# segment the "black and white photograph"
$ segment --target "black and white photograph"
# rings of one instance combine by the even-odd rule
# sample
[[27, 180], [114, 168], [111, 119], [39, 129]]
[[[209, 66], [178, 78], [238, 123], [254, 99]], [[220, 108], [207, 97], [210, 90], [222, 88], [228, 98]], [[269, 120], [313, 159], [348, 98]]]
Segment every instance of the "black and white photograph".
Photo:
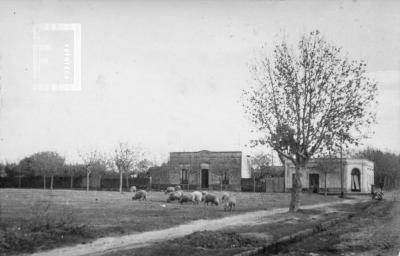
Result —
[[0, 255], [49, 256], [260, 256], [400, 256], [400, 1], [356, 0], [137, 0], [0, 0]]

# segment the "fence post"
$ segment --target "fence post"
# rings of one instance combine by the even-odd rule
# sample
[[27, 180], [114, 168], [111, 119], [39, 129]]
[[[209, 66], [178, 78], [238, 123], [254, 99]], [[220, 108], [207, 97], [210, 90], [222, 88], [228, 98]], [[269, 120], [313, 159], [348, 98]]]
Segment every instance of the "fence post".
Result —
[[267, 193], [267, 178], [265, 178], [265, 193]]

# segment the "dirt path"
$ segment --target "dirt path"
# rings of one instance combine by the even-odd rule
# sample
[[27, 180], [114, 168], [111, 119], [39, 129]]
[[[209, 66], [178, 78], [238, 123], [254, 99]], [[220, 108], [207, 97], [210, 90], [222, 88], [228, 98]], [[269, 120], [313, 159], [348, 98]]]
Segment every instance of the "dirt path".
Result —
[[[265, 224], [274, 220], [274, 215], [287, 212], [287, 208], [277, 208], [271, 210], [251, 212], [243, 214], [231, 216], [219, 219], [209, 220], [198, 220], [185, 224], [166, 229], [132, 234], [123, 236], [102, 238], [96, 240], [88, 244], [82, 244], [74, 246], [61, 248], [32, 254], [32, 256], [52, 256], [56, 255], [71, 256], [100, 255], [114, 251], [125, 249], [132, 249], [151, 245], [152, 243], [159, 242], [184, 236], [197, 231], [208, 230], [212, 231], [228, 227], [244, 225], [250, 225]], [[353, 203], [358, 201], [356, 200], [345, 200], [341, 201], [319, 204], [302, 206], [302, 209], [307, 209], [320, 208], [340, 204]]]
[[287, 243], [277, 247], [271, 247], [269, 251], [263, 252], [258, 255], [295, 256], [300, 256], [319, 255], [330, 256], [339, 255], [368, 256], [379, 255], [383, 256], [396, 255], [400, 255], [400, 201], [393, 201], [388, 195], [388, 199], [383, 201], [373, 201], [365, 207], [361, 208], [354, 212], [352, 217], [344, 219], [337, 224], [324, 231], [312, 235], [300, 240]]

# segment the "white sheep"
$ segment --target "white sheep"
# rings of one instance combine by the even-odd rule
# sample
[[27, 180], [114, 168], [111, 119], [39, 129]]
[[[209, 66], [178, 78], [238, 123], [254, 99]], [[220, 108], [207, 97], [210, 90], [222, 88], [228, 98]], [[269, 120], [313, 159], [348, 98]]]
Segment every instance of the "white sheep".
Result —
[[165, 189], [165, 194], [168, 194], [175, 191], [175, 188], [173, 187], [167, 187], [166, 191]]
[[201, 192], [199, 191], [196, 191], [192, 192], [192, 193], [194, 200], [195, 203], [198, 204], [203, 200], [203, 196]]
[[194, 198], [193, 194], [189, 193], [184, 193], [186, 194], [183, 194], [179, 201], [180, 204], [187, 203], [185, 202], [190, 202], [194, 203]]
[[175, 191], [170, 193], [169, 193], [166, 202], [167, 200], [167, 204], [168, 203], [172, 201], [178, 200], [178, 201], [180, 200], [182, 196], [182, 192], [180, 191]]
[[236, 205], [236, 201], [235, 197], [228, 197], [223, 204], [224, 208], [224, 212], [225, 211], [229, 208], [229, 209], [231, 212], [233, 207], [234, 209]]
[[202, 201], [204, 201], [205, 197], [206, 193], [207, 194], [209, 193], [206, 191], [201, 191], [202, 195]]
[[221, 200], [222, 204], [225, 200], [228, 200], [230, 196], [229, 193], [225, 192], [224, 192], [222, 196]]
[[219, 200], [217, 196], [213, 194], [209, 193], [207, 193], [204, 198], [204, 203], [208, 205], [208, 203], [215, 204], [217, 207], [219, 204]]
[[134, 192], [138, 191], [137, 190], [136, 186], [131, 186], [130, 188], [130, 192], [134, 193]]
[[144, 190], [138, 190], [132, 198], [132, 200], [147, 200], [147, 192]]

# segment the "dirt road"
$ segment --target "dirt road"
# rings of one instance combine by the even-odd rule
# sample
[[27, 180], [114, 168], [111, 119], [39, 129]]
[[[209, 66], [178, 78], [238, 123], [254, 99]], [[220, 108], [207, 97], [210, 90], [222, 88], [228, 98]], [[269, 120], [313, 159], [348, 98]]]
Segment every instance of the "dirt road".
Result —
[[[287, 212], [287, 208], [277, 208], [270, 210], [253, 212], [211, 220], [199, 220], [166, 229], [132, 234], [118, 237], [110, 237], [98, 239], [88, 244], [82, 244], [74, 246], [60, 248], [48, 251], [40, 252], [31, 255], [34, 256], [52, 256], [56, 255], [71, 256], [96, 255], [100, 255], [114, 251], [125, 249], [137, 248], [150, 245], [150, 244], [180, 237], [190, 234], [197, 231], [208, 230], [217, 230], [228, 227], [244, 225], [254, 225], [271, 222], [281, 213]], [[340, 201], [320, 204], [303, 206], [302, 209], [309, 209], [320, 208], [339, 204], [354, 203], [356, 200], [344, 200]]]

